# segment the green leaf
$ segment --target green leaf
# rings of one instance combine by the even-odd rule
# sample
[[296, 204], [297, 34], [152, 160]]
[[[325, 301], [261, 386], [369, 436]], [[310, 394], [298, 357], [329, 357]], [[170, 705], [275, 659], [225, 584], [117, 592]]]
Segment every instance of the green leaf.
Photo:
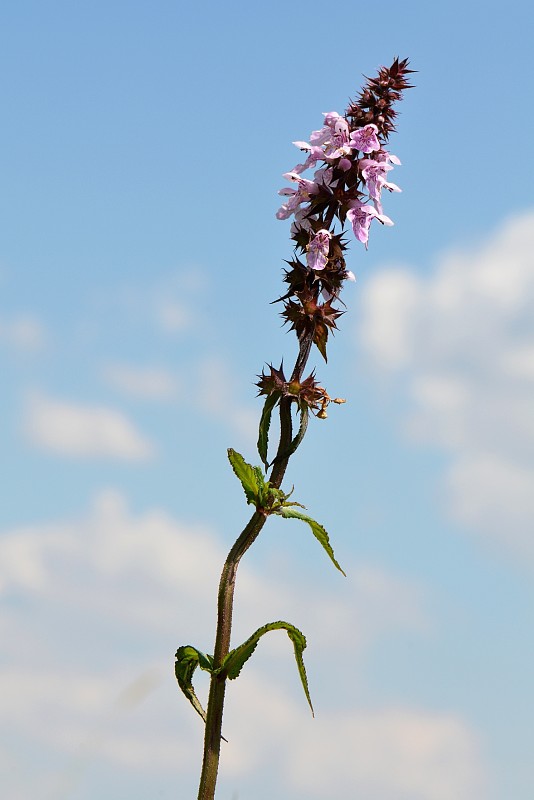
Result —
[[267, 508], [271, 510], [276, 513], [277, 509], [283, 505], [287, 499], [286, 493], [282, 490], [275, 487], [270, 486], [270, 484], [267, 484], [266, 501], [267, 499]]
[[247, 463], [241, 455], [230, 447], [228, 450], [228, 457], [234, 472], [240, 481], [244, 490], [248, 503], [256, 506], [260, 487], [258, 481], [258, 476], [253, 466]]
[[298, 432], [287, 449], [281, 454], [274, 459], [273, 463], [290, 457], [296, 450], [304, 438], [308, 426], [309, 416], [309, 410], [307, 405], [303, 405], [300, 410], [300, 423]]
[[328, 534], [324, 527], [308, 516], [292, 508], [283, 505], [277, 512], [284, 518], [294, 518], [299, 519], [307, 523], [310, 527], [313, 534], [320, 543], [337, 569], [346, 577], [346, 574], [337, 561], [330, 543]]
[[265, 625], [260, 628], [240, 646], [230, 651], [223, 663], [221, 669], [225, 671], [229, 679], [237, 678], [243, 666], [253, 653], [261, 636], [270, 631], [284, 629], [293, 643], [295, 659], [303, 688], [313, 716], [313, 708], [310, 697], [303, 657], [303, 652], [306, 647], [306, 639], [303, 633], [289, 622], [277, 621]]
[[260, 457], [267, 470], [268, 464], [267, 458], [268, 450], [268, 436], [272, 413], [273, 410], [281, 396], [279, 392], [273, 392], [267, 396], [263, 409], [259, 425], [259, 434], [257, 446]]
[[288, 456], [294, 453], [302, 441], [305, 435], [307, 429], [309, 417], [309, 410], [307, 405], [303, 405], [300, 410], [301, 415], [300, 422], [299, 430], [297, 434], [292, 441], [290, 446]]
[[206, 714], [195, 693], [192, 683], [192, 676], [197, 666], [206, 671], [211, 673], [213, 669], [213, 661], [212, 656], [203, 653], [192, 646], [181, 646], [176, 652], [175, 674], [181, 690], [204, 721], [206, 721]]
[[262, 468], [259, 466], [254, 466], [253, 468], [255, 473], [259, 489], [261, 490], [262, 489], [266, 487], [265, 478]]

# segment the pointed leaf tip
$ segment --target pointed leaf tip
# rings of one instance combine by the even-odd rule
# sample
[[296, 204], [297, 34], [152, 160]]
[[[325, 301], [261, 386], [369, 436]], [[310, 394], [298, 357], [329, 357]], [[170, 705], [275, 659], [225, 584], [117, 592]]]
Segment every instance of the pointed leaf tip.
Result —
[[179, 649], [176, 651], [175, 674], [180, 688], [195, 710], [205, 723], [206, 720], [206, 713], [197, 697], [192, 684], [192, 676], [197, 666], [206, 671], [211, 672], [213, 668], [213, 661], [212, 656], [203, 653], [192, 646], [188, 645], [177, 648]]
[[329, 536], [325, 528], [310, 517], [304, 514], [292, 507], [282, 506], [278, 513], [285, 518], [293, 518], [301, 520], [307, 523], [316, 539], [318, 540], [336, 568], [346, 577], [346, 574], [334, 556], [334, 552], [329, 540]]
[[254, 652], [261, 636], [270, 631], [284, 629], [293, 644], [295, 658], [303, 689], [313, 716], [314, 715], [302, 653], [306, 647], [306, 638], [302, 632], [290, 623], [282, 621], [277, 621], [265, 625], [260, 628], [242, 644], [229, 653], [223, 663], [222, 667], [230, 680], [237, 678], [246, 662]]
[[249, 504], [257, 505], [258, 496], [263, 484], [259, 482], [261, 475], [261, 469], [259, 472], [251, 465], [246, 462], [241, 454], [231, 448], [228, 448], [228, 457], [233, 470], [237, 477], [240, 481]]
[[274, 392], [267, 396], [262, 412], [259, 425], [259, 432], [257, 446], [258, 452], [262, 461], [266, 468], [268, 467], [267, 454], [268, 456], [268, 437], [272, 413], [280, 397], [280, 393]]

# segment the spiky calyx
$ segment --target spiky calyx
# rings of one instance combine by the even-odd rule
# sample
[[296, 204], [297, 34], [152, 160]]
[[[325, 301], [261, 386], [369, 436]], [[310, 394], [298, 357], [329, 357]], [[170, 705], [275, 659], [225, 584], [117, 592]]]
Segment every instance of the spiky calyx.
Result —
[[395, 130], [394, 121], [398, 112], [393, 108], [393, 104], [401, 100], [403, 91], [414, 86], [408, 82], [408, 75], [416, 72], [408, 68], [409, 60], [404, 58], [401, 62], [397, 56], [390, 68], [381, 67], [376, 78], [367, 79], [367, 84], [360, 94], [357, 100], [350, 105], [346, 112], [346, 117], [352, 121], [351, 128], [372, 124], [377, 126], [379, 135], [384, 141], [388, 140], [389, 134]]
[[315, 378], [315, 372], [311, 373], [306, 379], [286, 381], [282, 365], [277, 369], [268, 364], [268, 372], [262, 371], [257, 384], [259, 390], [258, 395], [268, 396], [274, 394], [293, 400], [301, 410], [306, 407], [321, 418], [326, 417], [325, 408], [329, 402], [345, 402], [339, 399], [332, 400], [324, 388], [319, 385]]
[[281, 315], [290, 326], [290, 331], [294, 329], [300, 342], [310, 335], [326, 361], [326, 345], [329, 331], [337, 328], [336, 320], [345, 312], [335, 308], [332, 304], [335, 298], [331, 297], [321, 304], [318, 300], [318, 291], [306, 287], [303, 291], [296, 293], [298, 303], [290, 299], [286, 300], [284, 310]]
[[[309, 269], [298, 257], [286, 262], [290, 268], [285, 270], [284, 281], [289, 287], [287, 292], [277, 300], [282, 301], [292, 297], [298, 297], [309, 291], [318, 295], [322, 294], [331, 297], [338, 297], [341, 291], [344, 282], [349, 276], [346, 266], [344, 252], [347, 248], [347, 244], [342, 235], [331, 234], [328, 256], [325, 266], [320, 272]], [[309, 234], [301, 230], [294, 236], [299, 251], [305, 252], [309, 244]]]

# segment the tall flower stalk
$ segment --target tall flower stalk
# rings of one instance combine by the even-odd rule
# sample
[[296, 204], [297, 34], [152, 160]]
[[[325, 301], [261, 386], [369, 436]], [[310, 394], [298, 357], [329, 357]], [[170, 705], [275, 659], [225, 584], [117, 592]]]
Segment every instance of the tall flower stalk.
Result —
[[[245, 642], [231, 650], [231, 634], [235, 583], [238, 565], [272, 514], [305, 522], [336, 568], [344, 574], [336, 559], [326, 529], [305, 513], [303, 507], [280, 488], [290, 459], [303, 440], [310, 414], [324, 420], [329, 404], [346, 402], [339, 398], [331, 398], [315, 379], [315, 372], [303, 378], [312, 347], [316, 346], [326, 362], [328, 337], [344, 312], [339, 304], [344, 282], [355, 277], [346, 267], [347, 227], [367, 249], [372, 222], [393, 226], [392, 220], [383, 213], [382, 193], [402, 191], [388, 177], [400, 160], [386, 149], [397, 113], [393, 107], [409, 86], [408, 60], [395, 59], [389, 68], [382, 67], [375, 78], [369, 79], [357, 99], [351, 103], [343, 116], [336, 112], [325, 113], [322, 128], [312, 132], [308, 140], [293, 143], [304, 153], [304, 160], [284, 175], [290, 185], [278, 192], [286, 199], [275, 216], [282, 220], [292, 218], [291, 234], [295, 249], [284, 275], [286, 288], [279, 300], [283, 306], [281, 316], [298, 338], [298, 354], [290, 374], [270, 364], [258, 377], [258, 394], [265, 398], [259, 425], [258, 452], [263, 466], [253, 466], [231, 448], [228, 452], [230, 463], [243, 488], [247, 503], [255, 507], [251, 518], [231, 548], [223, 568], [219, 584], [216, 640], [212, 656], [190, 645], [177, 648], [175, 671], [180, 688], [205, 722], [205, 742], [198, 800], [214, 800], [221, 744], [226, 681], [235, 679], [254, 651], [260, 638], [270, 630], [285, 629], [291, 641], [304, 692], [313, 714], [303, 657], [307, 639], [293, 624], [283, 621], [268, 623], [253, 633]], [[192, 677], [197, 666], [211, 674], [208, 704], [205, 712], [194, 691]], [[274, 455], [269, 453], [269, 434], [272, 415], [277, 407], [279, 416], [279, 439]], [[313, 169], [311, 179], [302, 175]]]

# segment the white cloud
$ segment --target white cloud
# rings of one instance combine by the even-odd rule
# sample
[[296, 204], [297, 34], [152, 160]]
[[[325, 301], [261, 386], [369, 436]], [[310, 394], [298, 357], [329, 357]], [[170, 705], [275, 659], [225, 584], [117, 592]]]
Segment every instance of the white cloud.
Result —
[[534, 459], [534, 215], [532, 211], [507, 222], [485, 243], [468, 251], [450, 253], [441, 259], [435, 271], [428, 277], [418, 276], [407, 268], [386, 269], [370, 280], [362, 296], [363, 310], [360, 338], [376, 372], [402, 377], [411, 408], [404, 427], [415, 440], [440, 446], [450, 454], [451, 464], [447, 482], [452, 513], [463, 521], [534, 561], [534, 509], [531, 491]]
[[[174, 782], [177, 767], [194, 784], [200, 755], [202, 726], [185, 700], [180, 697], [171, 671], [174, 648], [189, 642], [208, 649], [212, 637], [216, 587], [225, 552], [218, 539], [202, 526], [185, 526], [159, 509], [134, 516], [119, 493], [109, 491], [101, 493], [87, 518], [6, 531], [0, 538], [0, 591], [3, 595], [0, 628], [5, 646], [1, 671], [0, 726], [10, 744], [6, 757], [20, 764], [21, 776], [13, 778], [12, 796], [23, 795], [23, 778], [32, 752], [40, 751], [43, 785], [56, 779], [65, 782], [79, 758], [106, 763], [129, 776], [164, 774]], [[256, 656], [230, 688], [225, 730], [231, 743], [224, 751], [222, 779], [246, 781], [259, 769], [271, 771], [273, 763], [280, 764], [280, 780], [291, 785], [291, 797], [324, 797], [330, 790], [347, 795], [355, 785], [377, 800], [392, 800], [395, 781], [411, 800], [455, 800], [482, 795], [474, 789], [480, 768], [475, 736], [462, 721], [451, 715], [405, 709], [345, 709], [342, 713], [321, 709], [321, 668], [332, 674], [332, 664], [324, 664], [324, 649], [343, 645], [344, 656], [350, 660], [352, 681], [369, 647], [388, 630], [397, 629], [424, 632], [428, 623], [420, 589], [373, 565], [361, 565], [333, 594], [297, 581], [282, 583], [243, 564], [237, 580], [235, 642], [269, 619], [287, 618], [302, 626], [311, 644], [306, 653], [313, 697], [320, 714], [312, 721], [293, 669], [291, 645], [282, 633], [262, 642]], [[283, 671], [293, 680], [290, 690], [276, 678], [283, 658]], [[310, 780], [304, 764], [309, 752], [309, 769], [321, 776]], [[393, 765], [390, 778], [384, 775], [383, 760]], [[77, 781], [85, 780], [80, 766]]]
[[31, 443], [62, 456], [79, 457], [112, 458], [135, 461], [146, 459], [153, 455], [154, 447], [148, 439], [138, 432], [131, 421], [119, 411], [105, 407], [80, 405], [35, 394], [27, 404], [25, 423], [25, 432]]
[[[156, 322], [160, 329], [167, 334], [180, 334], [197, 326], [201, 321], [200, 305], [198, 301], [199, 294], [205, 294], [208, 288], [208, 279], [206, 270], [197, 266], [170, 274], [160, 281], [153, 291], [153, 304]], [[195, 307], [195, 312], [191, 311]]]
[[481, 519], [491, 519], [491, 524], [486, 524], [485, 529], [495, 543], [502, 544], [502, 540], [509, 541], [517, 554], [531, 561], [533, 553], [532, 526], [529, 522], [534, 522], [534, 470], [489, 454], [481, 454], [465, 457], [454, 462], [448, 474], [447, 484], [455, 515], [462, 523], [479, 528]]
[[[104, 675], [81, 670], [70, 671], [59, 668], [38, 671], [26, 668], [0, 670], [4, 691], [0, 703], [4, 725], [18, 732], [31, 732], [31, 737], [56, 750], [68, 754], [75, 754], [80, 747], [98, 750], [100, 756], [118, 765], [138, 770], [170, 767], [174, 760], [178, 766], [187, 762], [187, 758], [193, 755], [191, 745], [184, 752], [165, 725], [160, 726], [156, 740], [146, 734], [144, 728], [134, 729], [129, 725], [128, 713], [134, 711], [162, 686], [165, 680], [160, 664], [133, 677], [124, 672], [114, 671]], [[134, 698], [127, 703], [122, 700], [127, 695]]]
[[183, 332], [191, 326], [192, 322], [192, 316], [185, 306], [177, 301], [165, 300], [159, 300], [156, 306], [156, 318], [161, 329], [166, 332], [171, 334]]
[[198, 380], [193, 384], [197, 387], [195, 398], [204, 412], [214, 419], [223, 422], [233, 430], [246, 441], [255, 442], [258, 428], [258, 409], [244, 404], [237, 399], [231, 378], [233, 371], [223, 358], [214, 355], [203, 358], [198, 367]]
[[410, 361], [412, 341], [414, 334], [412, 323], [414, 319], [414, 312], [420, 301], [420, 288], [417, 279], [406, 268], [380, 272], [365, 286], [363, 299], [365, 316], [361, 332], [364, 345], [383, 367], [394, 368], [402, 367]]
[[0, 342], [3, 341], [15, 349], [20, 351], [33, 352], [41, 350], [45, 344], [47, 337], [45, 329], [41, 322], [35, 317], [31, 315], [21, 315], [8, 319], [0, 319]]
[[310, 726], [299, 736], [294, 759], [289, 768], [296, 786], [317, 797], [327, 797], [333, 788], [337, 796], [364, 797], [368, 800], [470, 800], [486, 796], [485, 777], [481, 762], [477, 738], [461, 718], [446, 714], [395, 708], [376, 711], [358, 710], [346, 713], [329, 714], [319, 727]]
[[[111, 490], [100, 493], [87, 520], [18, 529], [0, 536], [0, 591], [46, 595], [55, 602], [77, 606], [82, 610], [106, 611], [108, 618], [153, 630], [166, 626], [176, 616], [176, 608], [185, 603], [195, 608], [195, 616], [210, 627], [209, 620], [219, 575], [225, 556], [224, 550], [212, 534], [199, 526], [184, 527], [160, 510], [151, 511], [138, 518], [131, 515], [122, 496]], [[373, 565], [360, 565], [350, 572], [353, 579], [340, 581], [339, 593], [333, 598], [316, 590], [311, 597], [302, 598], [300, 588], [288, 587], [264, 579], [243, 564], [237, 589], [240, 611], [238, 615], [236, 636], [246, 635], [265, 622], [262, 615], [266, 610], [275, 616], [293, 611], [297, 617], [309, 610], [319, 638], [328, 642], [353, 630], [352, 646], [361, 639], [367, 641], [390, 626], [420, 630], [425, 629], [427, 622], [422, 609], [424, 605], [417, 588]], [[93, 592], [93, 580], [98, 582], [98, 593]], [[138, 591], [136, 580], [142, 582], [143, 592]], [[358, 608], [366, 608], [365, 615], [359, 616]], [[205, 591], [210, 586], [213, 597]]]
[[486, 772], [482, 762], [478, 737], [462, 718], [454, 714], [402, 707], [373, 709], [355, 708], [333, 711], [322, 709], [313, 720], [302, 698], [284, 691], [270, 679], [246, 665], [240, 678], [238, 703], [232, 695], [226, 718], [225, 732], [232, 745], [223, 762], [221, 772], [224, 778], [260, 769], [267, 763], [276, 764], [285, 784], [292, 788], [289, 796], [306, 798], [363, 797], [367, 800], [469, 800], [486, 798]]
[[147, 366], [145, 367], [128, 364], [115, 363], [106, 365], [103, 371], [104, 378], [113, 387], [126, 394], [142, 399], [163, 401], [172, 399], [178, 394], [178, 382], [175, 376], [168, 370], [164, 368]]

